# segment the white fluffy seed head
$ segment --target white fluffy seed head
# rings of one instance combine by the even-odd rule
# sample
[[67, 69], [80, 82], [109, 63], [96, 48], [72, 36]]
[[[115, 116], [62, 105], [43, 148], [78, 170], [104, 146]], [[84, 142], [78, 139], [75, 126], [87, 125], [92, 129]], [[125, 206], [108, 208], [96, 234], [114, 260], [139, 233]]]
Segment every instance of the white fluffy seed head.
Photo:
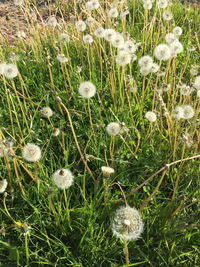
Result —
[[165, 8], [169, 5], [168, 0], [158, 0], [157, 3], [158, 8]]
[[111, 42], [114, 47], [118, 48], [122, 48], [124, 45], [124, 40], [123, 36], [119, 33], [117, 34], [116, 34], [114, 38]]
[[145, 56], [144, 56], [140, 58], [138, 63], [141, 68], [151, 69], [153, 62], [153, 61], [152, 57], [151, 57], [147, 55]]
[[195, 114], [194, 108], [192, 106], [188, 105], [184, 105], [180, 106], [176, 106], [174, 110], [173, 111], [173, 117], [175, 117], [177, 119], [191, 119]]
[[92, 26], [95, 22], [95, 19], [94, 18], [90, 16], [90, 17], [87, 18], [86, 21], [85, 21], [88, 26]]
[[75, 25], [75, 26], [77, 30], [82, 32], [86, 30], [86, 25], [84, 21], [82, 20], [80, 20], [76, 22]]
[[53, 114], [53, 112], [51, 108], [49, 107], [43, 107], [41, 110], [42, 115], [47, 118], [50, 118]]
[[155, 48], [154, 52], [154, 56], [159, 60], [165, 60], [163, 61], [170, 59], [171, 55], [171, 51], [169, 46], [166, 44], [160, 44]]
[[80, 95], [84, 98], [88, 99], [94, 96], [96, 92], [96, 88], [93, 83], [92, 83], [88, 81], [84, 82], [83, 81], [80, 85], [78, 90]]
[[60, 169], [56, 171], [53, 175], [53, 180], [57, 187], [58, 187], [62, 189], [66, 189], [70, 187], [72, 185], [74, 177], [73, 176], [70, 170], [68, 169]]
[[47, 23], [48, 26], [55, 27], [57, 24], [57, 20], [55, 16], [52, 16], [48, 18]]
[[152, 9], [153, 4], [152, 3], [150, 0], [149, 2], [145, 2], [143, 3], [143, 7], [145, 10], [149, 10]]
[[183, 84], [179, 87], [180, 89], [180, 94], [185, 96], [189, 96], [193, 91], [194, 90], [191, 86], [184, 84]]
[[28, 143], [23, 149], [22, 154], [23, 158], [28, 161], [31, 162], [35, 162], [39, 160], [40, 160], [41, 156], [41, 151], [39, 147], [40, 146], [38, 146], [34, 144]]
[[100, 6], [100, 4], [98, 0], [92, 0], [87, 2], [86, 3], [86, 8], [89, 10], [94, 10], [99, 8]]
[[113, 234], [117, 237], [120, 238], [127, 240], [134, 240], [138, 239], [141, 235], [143, 231], [144, 225], [143, 221], [137, 209], [128, 206], [126, 207], [121, 207], [116, 210], [111, 226]]
[[126, 51], [131, 54], [135, 53], [137, 50], [137, 46], [134, 41], [130, 40], [129, 40], [125, 42], [124, 45], [125, 51]]
[[0, 192], [1, 194], [5, 192], [6, 189], [8, 184], [7, 179], [4, 179], [0, 181]]
[[176, 56], [177, 55], [183, 51], [183, 45], [177, 40], [169, 44], [170, 50], [171, 50], [171, 54], [172, 56]]
[[159, 71], [160, 67], [157, 63], [153, 63], [150, 70], [151, 73], [157, 73]]
[[169, 21], [173, 19], [173, 15], [172, 14], [170, 11], [164, 11], [163, 14], [163, 19], [167, 21]]
[[83, 36], [83, 42], [87, 44], [89, 44], [93, 43], [93, 37], [89, 34], [87, 34]]
[[65, 33], [61, 33], [59, 36], [60, 41], [65, 42], [69, 42], [70, 40], [70, 39], [69, 35]]
[[151, 122], [155, 122], [157, 120], [157, 116], [155, 112], [149, 111], [145, 114], [145, 118], [149, 120]]
[[57, 58], [60, 63], [65, 63], [69, 61], [69, 59], [63, 54], [59, 54], [58, 53]]
[[14, 0], [14, 5], [19, 6], [23, 5], [24, 1], [25, 0]]
[[182, 34], [183, 31], [181, 27], [178, 26], [173, 29], [173, 33], [178, 37]]
[[141, 67], [140, 69], [140, 73], [144, 76], [146, 76], [150, 74], [151, 72], [151, 68], [147, 67]]
[[105, 29], [103, 35], [104, 39], [109, 42], [112, 42], [114, 39], [116, 35], [116, 34], [115, 30], [111, 29]]
[[183, 119], [190, 119], [194, 116], [195, 112], [193, 107], [189, 105], [184, 105], [182, 106], [183, 110]]
[[122, 128], [120, 124], [117, 122], [112, 122], [108, 124], [106, 128], [107, 133], [112, 136], [115, 136], [119, 134]]
[[107, 166], [103, 166], [102, 165], [101, 170], [103, 174], [103, 176], [107, 177], [111, 177], [109, 176], [115, 172], [116, 171], [112, 168]]
[[94, 31], [94, 35], [99, 38], [103, 38], [104, 36], [104, 28], [103, 27], [99, 27]]
[[11, 78], [9, 79], [15, 78], [18, 74], [18, 70], [17, 66], [11, 63], [7, 63], [9, 64], [5, 64], [3, 68], [3, 72], [2, 74], [7, 78]]
[[194, 81], [194, 84], [193, 85], [195, 89], [200, 90], [200, 76], [197, 76]]
[[120, 66], [124, 66], [130, 63], [132, 59], [131, 55], [129, 55], [131, 54], [125, 51], [121, 51], [121, 53], [120, 51], [116, 57], [116, 63]]
[[109, 10], [108, 13], [108, 17], [113, 18], [119, 17], [118, 16], [119, 14], [117, 8], [113, 8]]
[[167, 35], [166, 33], [165, 39], [168, 44], [174, 43], [173, 42], [178, 40], [176, 35], [173, 33], [168, 33]]
[[184, 113], [182, 106], [176, 106], [173, 111], [172, 114], [172, 115], [175, 119], [179, 119], [183, 118], [183, 111]]

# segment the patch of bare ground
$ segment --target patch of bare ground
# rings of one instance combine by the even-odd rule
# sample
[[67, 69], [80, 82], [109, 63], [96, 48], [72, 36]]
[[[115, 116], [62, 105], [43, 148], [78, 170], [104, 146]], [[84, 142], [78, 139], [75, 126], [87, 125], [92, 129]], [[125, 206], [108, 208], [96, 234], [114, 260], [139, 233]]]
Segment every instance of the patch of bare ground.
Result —
[[[0, 41], [6, 40], [10, 43], [12, 43], [17, 39], [27, 39], [35, 29], [42, 28], [46, 21], [49, 16], [55, 15], [58, 21], [69, 20], [69, 13], [65, 12], [67, 9], [66, 1], [62, 0], [56, 2], [52, 0], [48, 1], [37, 0], [36, 5], [30, 5], [15, 6], [12, 1], [6, 1], [0, 0], [0, 26], [1, 24], [0, 33]], [[64, 6], [66, 9], [60, 8]]]

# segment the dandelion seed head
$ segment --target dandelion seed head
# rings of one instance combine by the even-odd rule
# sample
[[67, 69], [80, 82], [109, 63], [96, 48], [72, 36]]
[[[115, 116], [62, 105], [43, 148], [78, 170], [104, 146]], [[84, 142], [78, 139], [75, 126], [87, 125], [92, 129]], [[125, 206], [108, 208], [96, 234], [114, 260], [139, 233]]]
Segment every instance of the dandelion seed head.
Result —
[[22, 154], [23, 158], [27, 161], [31, 162], [35, 162], [39, 160], [40, 160], [41, 156], [41, 152], [40, 147], [34, 144], [30, 143], [28, 143], [23, 149]]
[[96, 88], [93, 83], [92, 83], [88, 81], [84, 82], [83, 81], [80, 85], [78, 90], [80, 95], [84, 98], [88, 99], [94, 96], [96, 92]]
[[108, 13], [108, 17], [113, 18], [119, 17], [118, 16], [119, 14], [117, 8], [113, 8], [109, 10]]
[[172, 114], [173, 117], [177, 119], [179, 119], [183, 118], [183, 114], [184, 112], [182, 106], [176, 106], [173, 111]]
[[146, 10], [148, 10], [152, 9], [153, 5], [151, 1], [145, 1], [143, 4], [143, 8]]
[[124, 45], [125, 51], [129, 53], [135, 53], [137, 50], [137, 45], [131, 40], [129, 40], [125, 42]]
[[165, 39], [168, 44], [174, 43], [173, 42], [178, 40], [176, 35], [173, 33], [168, 33], [167, 35], [166, 33]]
[[85, 21], [88, 26], [92, 26], [95, 22], [95, 19], [94, 18], [90, 16], [90, 17], [87, 18], [86, 21]]
[[112, 122], [108, 124], [106, 128], [107, 133], [112, 136], [115, 136], [119, 134], [122, 128], [120, 124], [117, 122]]
[[0, 181], [0, 192], [1, 194], [5, 192], [6, 189], [8, 184], [7, 179], [4, 179]]
[[189, 105], [184, 105], [182, 106], [183, 110], [183, 119], [190, 119], [194, 116], [195, 112], [193, 107]]
[[98, 0], [92, 0], [87, 2], [86, 3], [86, 8], [89, 10], [94, 10], [99, 8], [100, 6], [100, 4]]
[[170, 47], [166, 44], [160, 44], [155, 48], [154, 52], [154, 56], [159, 60], [164, 60], [164, 61], [169, 59], [171, 56], [171, 51]]
[[196, 76], [198, 75], [198, 66], [196, 65], [192, 65], [190, 71], [191, 75]]
[[120, 238], [127, 240], [134, 240], [138, 239], [141, 235], [143, 231], [144, 225], [143, 221], [137, 209], [128, 206], [126, 207], [121, 207], [116, 210], [115, 215], [112, 221], [111, 226], [113, 234], [117, 237]]
[[57, 187], [58, 187], [62, 189], [66, 189], [70, 187], [72, 185], [74, 178], [71, 171], [68, 169], [60, 169], [56, 171], [53, 175], [53, 180]]
[[61, 63], [65, 63], [69, 61], [69, 59], [63, 54], [58, 54], [57, 56], [57, 60]]
[[169, 44], [169, 45], [171, 52], [171, 54], [172, 56], [176, 56], [177, 55], [183, 51], [183, 46], [179, 41], [175, 41]]
[[109, 176], [115, 172], [116, 171], [112, 168], [107, 166], [103, 166], [102, 165], [101, 170], [103, 174], [103, 176], [107, 177], [111, 177]]
[[17, 66], [11, 63], [8, 63], [4, 65], [3, 70], [3, 75], [6, 77], [11, 79], [14, 78], [18, 75], [18, 70]]
[[70, 40], [70, 39], [69, 35], [65, 33], [61, 33], [59, 36], [60, 41], [65, 42], [69, 42]]
[[114, 47], [119, 48], [123, 47], [124, 45], [124, 39], [122, 35], [118, 33], [119, 34], [116, 34], [114, 38], [111, 42]]
[[104, 36], [104, 28], [100, 27], [99, 27], [94, 31], [94, 35], [99, 38], [103, 38]]
[[87, 34], [83, 36], [83, 42], [87, 44], [89, 44], [93, 43], [93, 37], [89, 34]]
[[140, 73], [144, 76], [146, 76], [150, 74], [151, 72], [151, 68], [147, 67], [141, 67], [140, 69]]
[[50, 16], [52, 17], [49, 17], [47, 21], [47, 25], [52, 27], [56, 27], [57, 23], [57, 20], [55, 16]]
[[168, 0], [158, 0], [157, 3], [158, 8], [162, 8], [160, 9], [165, 8], [169, 5]]
[[149, 111], [145, 114], [145, 118], [149, 120], [151, 122], [155, 122], [157, 120], [157, 116], [155, 112]]
[[104, 39], [109, 42], [113, 41], [116, 35], [116, 34], [115, 30], [111, 29], [105, 29], [103, 35]]
[[121, 51], [121, 53], [120, 51], [116, 57], [116, 63], [120, 66], [124, 66], [130, 63], [132, 58], [131, 57], [130, 53], [129, 53], [125, 51]]
[[178, 26], [173, 29], [173, 33], [178, 37], [182, 34], [183, 31], [181, 27]]
[[59, 136], [60, 132], [60, 129], [58, 128], [56, 128], [54, 129], [52, 134], [54, 135], [52, 136], [57, 136], [55, 137]]
[[53, 114], [53, 112], [51, 108], [49, 107], [43, 107], [41, 110], [42, 115], [47, 118], [50, 118]]
[[183, 84], [179, 87], [180, 89], [180, 94], [185, 96], [189, 96], [193, 91], [193, 88], [192, 87], [185, 84]]
[[14, 0], [14, 4], [15, 6], [19, 6], [23, 5], [24, 1], [25, 0]]
[[77, 30], [82, 32], [86, 30], [86, 25], [84, 21], [82, 20], [80, 20], [76, 22], [75, 25], [75, 26]]
[[151, 73], [157, 73], [159, 71], [160, 67], [157, 63], [153, 63], [150, 70]]
[[171, 11], [164, 11], [163, 14], [163, 19], [167, 21], [169, 21], [173, 19], [173, 13], [172, 15]]
[[138, 63], [141, 68], [151, 69], [153, 62], [153, 61], [152, 57], [151, 57], [147, 55], [145, 56], [144, 56], [140, 58]]

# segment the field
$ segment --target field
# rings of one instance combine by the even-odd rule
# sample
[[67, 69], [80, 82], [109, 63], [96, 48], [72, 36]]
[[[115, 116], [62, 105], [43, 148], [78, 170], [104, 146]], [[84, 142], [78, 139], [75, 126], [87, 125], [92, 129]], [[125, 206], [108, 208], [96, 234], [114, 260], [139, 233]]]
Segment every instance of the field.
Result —
[[200, 267], [200, 71], [200, 10], [195, 6], [177, 1], [160, 0], [116, 1], [97, 0], [83, 1], [56, 1], [46, 6], [39, 5], [38, 1], [15, 0], [6, 7], [5, 3], [1, 4], [0, 61], [0, 176], [0, 267], [32, 267], [36, 266], [75, 267], [125, 267], [129, 266], [174, 267]]

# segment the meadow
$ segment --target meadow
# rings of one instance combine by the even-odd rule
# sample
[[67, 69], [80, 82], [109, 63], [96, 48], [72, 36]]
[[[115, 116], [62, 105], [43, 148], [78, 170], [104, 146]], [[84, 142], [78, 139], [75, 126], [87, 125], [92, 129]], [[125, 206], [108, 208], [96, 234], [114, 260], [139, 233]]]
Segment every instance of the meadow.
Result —
[[1, 174], [0, 187], [0, 267], [18, 266], [93, 267], [125, 267], [129, 266], [174, 267], [196, 267], [200, 266], [200, 133], [200, 14], [199, 8], [178, 1], [159, 0], [79, 1], [55, 1], [50, 7], [46, 7], [48, 17], [43, 17], [36, 1], [14, 0], [13, 5], [24, 14], [26, 25], [25, 30], [19, 28], [15, 40], [11, 42], [1, 35], [0, 56], [0, 169]]

